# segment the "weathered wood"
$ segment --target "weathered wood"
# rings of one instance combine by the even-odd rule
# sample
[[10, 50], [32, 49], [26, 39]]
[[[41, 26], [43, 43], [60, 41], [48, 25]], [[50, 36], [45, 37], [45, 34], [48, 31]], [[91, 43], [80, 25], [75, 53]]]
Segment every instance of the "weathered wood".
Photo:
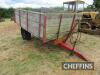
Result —
[[[25, 29], [26, 31], [27, 29], [27, 24], [28, 26], [28, 32], [32, 33], [35, 37], [39, 38], [39, 37], [43, 39], [44, 38], [43, 35], [44, 31], [43, 33], [44, 29], [44, 16], [48, 17], [47, 18], [46, 27], [46, 35], [45, 33], [47, 41], [50, 40], [55, 39], [57, 37], [57, 33], [59, 25], [59, 20], [60, 22], [59, 17], [59, 15], [62, 14], [62, 19], [60, 28], [59, 37], [62, 37], [65, 33], [69, 31], [70, 27], [72, 22], [73, 16], [75, 13], [42, 13], [30, 11], [22, 10], [21, 9], [19, 14], [19, 10], [15, 10], [15, 15], [17, 24], [20, 24], [19, 19], [20, 16], [21, 18], [21, 27]], [[77, 18], [75, 19], [79, 19], [81, 15], [82, 14], [78, 14]], [[28, 17], [27, 19], [27, 15], [28, 13]], [[39, 29], [39, 25], [41, 25], [40, 27]], [[41, 18], [40, 16], [41, 13]], [[40, 37], [39, 35], [40, 33]]]
[[19, 10], [15, 10], [15, 19], [17, 24], [19, 25]]
[[27, 29], [27, 12], [23, 11], [20, 11], [21, 23], [21, 27], [25, 29], [26, 31]]

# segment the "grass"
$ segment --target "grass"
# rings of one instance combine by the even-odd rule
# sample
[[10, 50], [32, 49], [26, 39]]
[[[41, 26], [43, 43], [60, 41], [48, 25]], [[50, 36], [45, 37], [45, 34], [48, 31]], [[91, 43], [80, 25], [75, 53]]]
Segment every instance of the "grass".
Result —
[[100, 38], [99, 36], [95, 36], [91, 35], [82, 34], [81, 40], [78, 42], [77, 47], [79, 49], [91, 58], [91, 61], [95, 62], [95, 70], [87, 71], [78, 71], [80, 70], [74, 71], [66, 71], [62, 70], [62, 66], [61, 62], [73, 62], [78, 61], [82, 62], [83, 61], [74, 56], [69, 57], [69, 52], [55, 46], [49, 45], [42, 45], [42, 44], [38, 39], [34, 38], [30, 41], [26, 41], [22, 40], [20, 32], [20, 28], [13, 22], [9, 20], [4, 21], [6, 22], [1, 22], [0, 25], [0, 33], [1, 31], [0, 38], [0, 75], [74, 75], [90, 75], [88, 74], [95, 75], [99, 75], [100, 71], [100, 63], [99, 65], [100, 59], [99, 61], [100, 55], [99, 56], [100, 50]]

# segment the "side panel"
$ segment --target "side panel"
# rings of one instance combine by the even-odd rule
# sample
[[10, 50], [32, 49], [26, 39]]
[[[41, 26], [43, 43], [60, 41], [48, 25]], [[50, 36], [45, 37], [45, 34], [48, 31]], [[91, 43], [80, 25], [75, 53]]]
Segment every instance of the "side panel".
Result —
[[[46, 14], [30, 11], [20, 10], [20, 13], [19, 10], [15, 10], [16, 23], [20, 25], [21, 25], [21, 27], [25, 29], [27, 31], [34, 35], [34, 36], [43, 40], [43, 42], [46, 42], [57, 38], [58, 30], [59, 30], [59, 26], [60, 24], [59, 38], [61, 38], [65, 36], [69, 31], [71, 26], [74, 14], [75, 13], [46, 13]], [[76, 20], [79, 18], [81, 18], [81, 15], [78, 15], [77, 13]], [[60, 23], [60, 15], [62, 15], [61, 24]]]
[[20, 13], [21, 23], [20, 23], [22, 28], [26, 30], [27, 30], [27, 11], [20, 11]]
[[44, 14], [39, 13], [31, 11], [21, 10], [16, 9], [15, 11], [15, 15], [16, 23], [22, 27], [24, 29], [34, 35], [34, 36], [43, 40], [44, 36], [43, 37], [44, 31]]
[[[59, 29], [59, 38], [63, 38], [65, 35], [69, 33], [72, 23], [73, 19], [75, 13], [48, 13], [47, 16], [47, 25], [46, 29], [47, 27], [46, 32], [47, 41], [49, 41], [57, 38], [58, 31]], [[77, 13], [76, 20], [80, 18], [82, 16], [78, 14]], [[60, 15], [62, 15], [61, 24], [60, 21]], [[60, 31], [59, 28], [59, 23], [60, 25]], [[76, 29], [77, 31], [77, 26]]]
[[35, 37], [39, 37], [38, 33], [40, 32], [38, 32], [39, 26], [39, 14], [31, 13], [33, 12], [28, 12], [28, 31], [32, 33]]
[[19, 10], [15, 10], [15, 20], [18, 25], [20, 25], [19, 20]]
[[[49, 41], [50, 40], [58, 38], [57, 37], [58, 30], [60, 22], [60, 16], [61, 14], [47, 14], [47, 28], [46, 33], [48, 40]], [[65, 36], [63, 35], [67, 33], [68, 31], [69, 33], [70, 27], [72, 22], [73, 14], [62, 14], [62, 17], [60, 29], [59, 36], [60, 37]]]
[[43, 34], [44, 26], [44, 15], [41, 15], [40, 19], [41, 17], [40, 26], [40, 38], [44, 39], [43, 38]]

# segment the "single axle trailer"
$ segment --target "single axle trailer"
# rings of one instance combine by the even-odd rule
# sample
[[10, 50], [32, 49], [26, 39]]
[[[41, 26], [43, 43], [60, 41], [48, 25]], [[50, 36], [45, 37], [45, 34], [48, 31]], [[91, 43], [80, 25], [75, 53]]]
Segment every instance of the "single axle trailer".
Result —
[[61, 13], [57, 12], [59, 13], [49, 12], [45, 13], [39, 12], [30, 11], [17, 9], [15, 11], [15, 22], [20, 26], [21, 30], [22, 38], [25, 40], [31, 40], [31, 35], [35, 35], [33, 36], [41, 40], [43, 40], [41, 41], [45, 44], [49, 42], [62, 48], [66, 50], [68, 50], [72, 52], [77, 56], [86, 61], [87, 61], [87, 59], [71, 45], [68, 41], [71, 36], [72, 35], [76, 32], [78, 31], [78, 20], [81, 19], [81, 14], [75, 13], [63, 13], [59, 12]]

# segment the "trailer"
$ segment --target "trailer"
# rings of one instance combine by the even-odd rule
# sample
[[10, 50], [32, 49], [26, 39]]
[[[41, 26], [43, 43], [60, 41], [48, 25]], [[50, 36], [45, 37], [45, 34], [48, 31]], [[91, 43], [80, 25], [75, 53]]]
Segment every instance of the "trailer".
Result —
[[20, 26], [21, 30], [21, 34], [23, 39], [26, 40], [31, 40], [31, 35], [35, 35], [33, 36], [37, 38], [40, 40], [45, 44], [49, 42], [62, 48], [66, 50], [69, 50], [70, 51], [77, 56], [86, 61], [88, 60], [81, 54], [81, 53], [77, 51], [73, 45], [68, 42], [68, 41], [71, 36], [72, 35], [76, 32], [78, 31], [78, 20], [82, 18], [81, 17], [82, 14], [67, 12], [68, 13], [64, 12], [56, 12], [58, 13], [52, 12], [37, 12], [24, 10], [18, 9], [16, 9], [15, 12], [15, 22], [18, 23], [16, 24]]

